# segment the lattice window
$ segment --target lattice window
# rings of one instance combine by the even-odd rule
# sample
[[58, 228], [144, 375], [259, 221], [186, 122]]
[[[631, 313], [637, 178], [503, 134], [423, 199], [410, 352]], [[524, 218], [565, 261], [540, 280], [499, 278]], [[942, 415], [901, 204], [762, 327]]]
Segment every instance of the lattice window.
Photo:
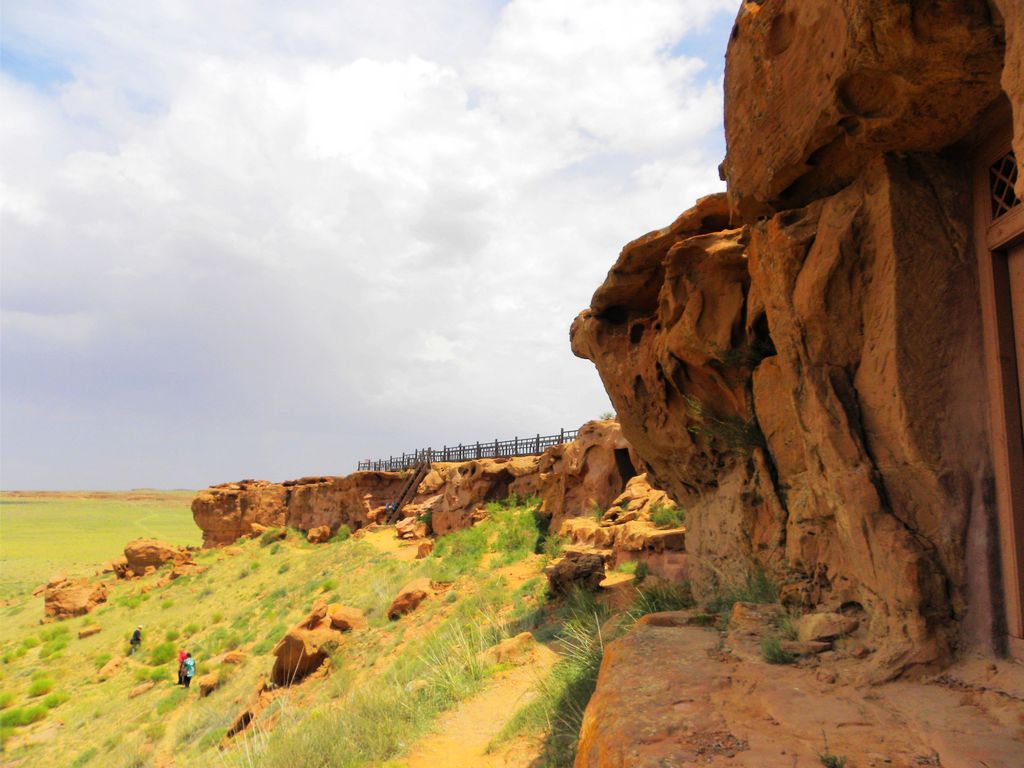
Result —
[[993, 164], [990, 168], [990, 184], [993, 220], [999, 217], [1022, 203], [1015, 193], [1014, 186], [1017, 179], [1018, 171], [1014, 152], [1012, 150]]

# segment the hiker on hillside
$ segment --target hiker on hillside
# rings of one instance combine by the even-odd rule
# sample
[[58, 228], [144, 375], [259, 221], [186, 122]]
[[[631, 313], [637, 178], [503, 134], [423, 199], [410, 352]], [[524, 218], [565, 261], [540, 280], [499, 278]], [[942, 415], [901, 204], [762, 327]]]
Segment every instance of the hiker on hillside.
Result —
[[195, 674], [195, 661], [191, 654], [192, 653], [187, 653], [182, 665], [184, 672], [183, 684], [186, 688], [190, 687], [191, 681]]
[[130, 639], [130, 645], [129, 656], [133, 655], [138, 649], [141, 643], [142, 635], [142, 625], [138, 625], [133, 632]]
[[184, 663], [188, 655], [182, 648], [178, 654], [178, 685], [185, 685], [185, 672]]

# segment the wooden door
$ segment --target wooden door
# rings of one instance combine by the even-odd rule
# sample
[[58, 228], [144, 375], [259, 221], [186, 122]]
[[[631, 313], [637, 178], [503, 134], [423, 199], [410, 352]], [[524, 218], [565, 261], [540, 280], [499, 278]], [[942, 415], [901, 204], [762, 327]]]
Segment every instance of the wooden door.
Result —
[[1024, 660], [1024, 208], [1014, 189], [1019, 167], [1012, 146], [1008, 104], [974, 153], [975, 238], [984, 336], [984, 348], [990, 403], [991, 448], [996, 485], [996, 496], [1006, 648], [1011, 655]]

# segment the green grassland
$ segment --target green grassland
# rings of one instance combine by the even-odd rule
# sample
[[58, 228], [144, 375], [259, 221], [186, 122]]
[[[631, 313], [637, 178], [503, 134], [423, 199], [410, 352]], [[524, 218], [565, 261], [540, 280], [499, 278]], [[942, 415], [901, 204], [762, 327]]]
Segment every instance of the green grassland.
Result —
[[99, 565], [121, 555], [126, 542], [139, 537], [153, 537], [179, 545], [196, 545], [201, 543], [201, 533], [192, 520], [190, 505], [194, 493], [190, 491], [135, 491], [123, 493], [46, 493], [0, 492], [0, 599], [6, 599], [30, 590], [56, 573], [63, 572], [71, 575], [92, 574]]
[[[403, 755], [431, 728], [441, 713], [480, 691], [501, 667], [487, 667], [478, 652], [525, 629], [563, 655], [548, 679], [539, 681], [539, 697], [511, 720], [496, 744], [529, 738], [542, 751], [536, 766], [571, 766], [580, 719], [596, 678], [611, 613], [583, 592], [555, 600], [548, 595], [543, 569], [560, 544], [545, 533], [531, 501], [489, 505], [489, 518], [476, 526], [439, 539], [431, 556], [414, 560], [415, 544], [396, 541], [392, 528], [357, 537], [340, 535], [327, 544], [311, 545], [295, 530], [284, 541], [246, 540], [224, 550], [204, 550], [195, 559], [207, 569], [156, 588], [161, 573], [125, 582], [105, 574], [111, 599], [87, 616], [40, 625], [43, 598], [21, 594], [0, 606], [0, 732], [6, 758], [18, 764], [131, 768], [179, 766], [309, 768], [324, 766], [402, 766]], [[260, 714], [246, 733], [226, 742], [225, 731], [272, 669], [274, 644], [322, 598], [363, 610], [370, 628], [350, 634], [331, 658], [330, 675], [290, 688]], [[392, 623], [385, 612], [402, 584], [421, 575], [449, 585], [411, 614]], [[198, 662], [197, 675], [215, 672], [223, 684], [207, 698], [174, 685], [177, 649], [191, 650]], [[131, 628], [144, 625], [142, 652], [126, 658]], [[112, 658], [123, 658], [119, 669], [101, 681], [97, 671]], [[236, 648], [246, 654], [242, 664], [223, 664], [221, 655]], [[99, 633], [80, 640], [77, 631], [91, 623], [102, 627]], [[650, 595], [638, 594], [639, 611], [651, 610]], [[132, 698], [131, 689], [150, 681], [153, 687]], [[680, 596], [672, 594], [657, 607], [677, 606]]]

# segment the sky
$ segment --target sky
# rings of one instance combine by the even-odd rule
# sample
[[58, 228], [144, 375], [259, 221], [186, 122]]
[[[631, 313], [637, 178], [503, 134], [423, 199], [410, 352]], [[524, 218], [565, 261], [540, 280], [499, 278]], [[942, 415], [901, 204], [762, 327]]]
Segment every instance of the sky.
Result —
[[282, 479], [354, 471], [356, 462], [422, 447], [558, 432], [597, 417], [611, 407], [593, 365], [572, 355], [567, 332], [626, 242], [669, 223], [699, 197], [723, 188], [716, 169], [722, 158], [722, 79], [725, 47], [737, 0], [343, 0], [296, 2], [134, 2], [3, 0], [0, 32], [0, 489], [194, 488], [244, 478]]

